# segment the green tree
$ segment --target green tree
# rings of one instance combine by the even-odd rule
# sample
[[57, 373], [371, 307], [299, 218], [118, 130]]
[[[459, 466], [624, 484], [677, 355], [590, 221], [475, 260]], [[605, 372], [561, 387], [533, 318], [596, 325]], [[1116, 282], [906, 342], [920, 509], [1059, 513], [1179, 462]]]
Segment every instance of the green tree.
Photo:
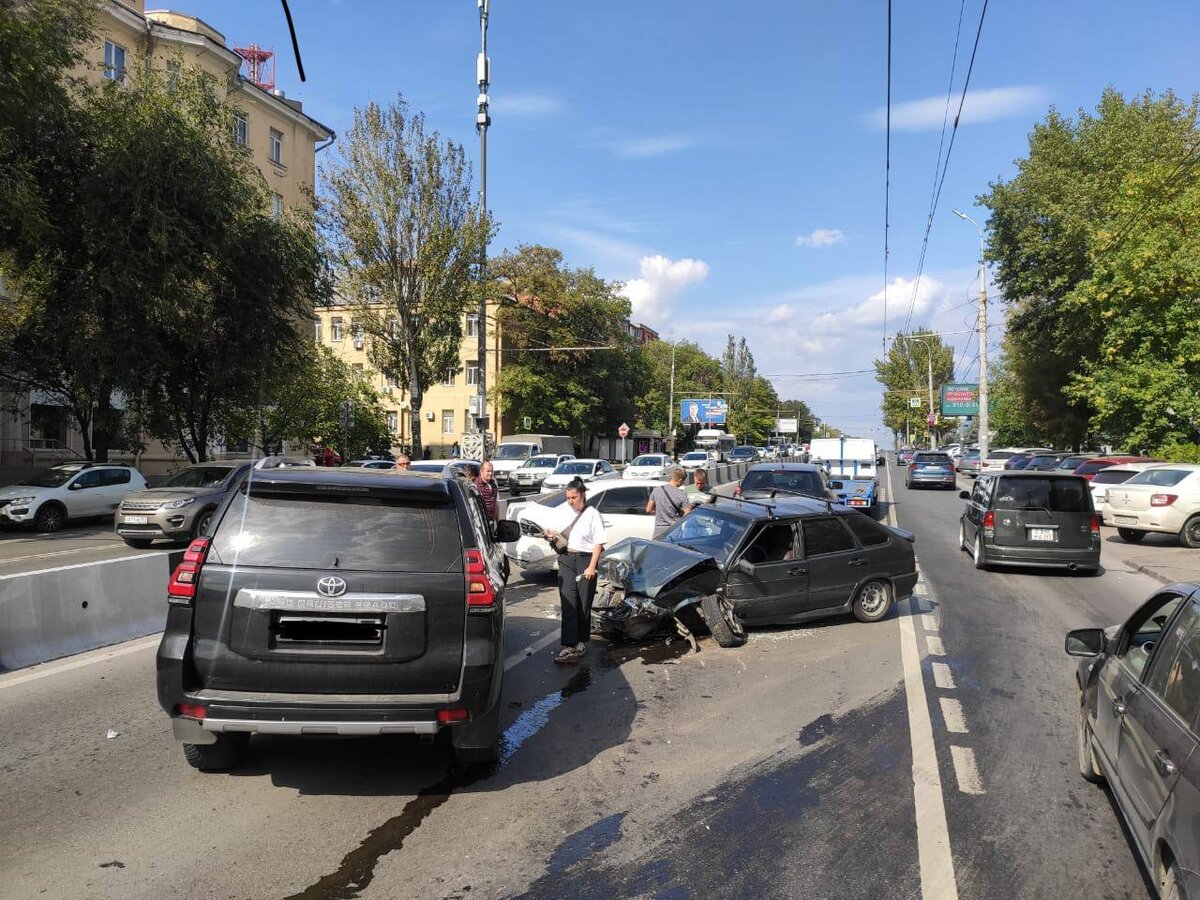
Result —
[[[931, 434], [926, 418], [931, 411], [929, 407], [930, 378], [932, 373], [933, 413], [938, 417], [932, 431], [935, 442], [945, 432], [955, 427], [957, 420], [943, 420], [940, 416], [940, 386], [954, 379], [954, 350], [929, 329], [920, 328], [911, 333], [897, 335], [883, 358], [875, 360], [876, 380], [885, 387], [882, 408], [884, 424], [898, 437], [904, 435]], [[915, 408], [909, 404], [914, 397], [922, 404]]]
[[[637, 398], [637, 424], [641, 427], [660, 430], [667, 438], [678, 438], [686, 431], [680, 420], [679, 405], [684, 398], [705, 397], [722, 390], [723, 378], [720, 363], [693, 342], [682, 340], [674, 344], [659, 340], [650, 343], [636, 351], [645, 357], [647, 369], [644, 392]], [[668, 416], [668, 408], [671, 402], [672, 368], [672, 355], [674, 359], [674, 408]], [[668, 421], [674, 423], [675, 435], [668, 434]]]
[[996, 278], [1010, 307], [1005, 351], [1014, 387], [1034, 431], [1042, 431], [1055, 445], [1082, 445], [1092, 436], [1122, 446], [1154, 446], [1175, 438], [1190, 438], [1189, 420], [1200, 416], [1200, 323], [1193, 304], [1200, 277], [1195, 238], [1200, 212], [1196, 167], [1198, 156], [1197, 101], [1185, 103], [1171, 93], [1127, 99], [1109, 88], [1093, 114], [1081, 110], [1074, 121], [1053, 111], [1031, 133], [1028, 157], [1018, 162], [1018, 174], [1008, 182], [998, 182], [979, 200], [991, 209], [989, 256], [997, 265]]
[[410, 426], [414, 453], [421, 454], [421, 407], [426, 389], [448, 371], [459, 369], [464, 317], [478, 301], [477, 263], [493, 228], [473, 200], [471, 169], [462, 146], [426, 130], [424, 114], [411, 114], [402, 95], [385, 107], [373, 102], [355, 110], [353, 124], [339, 144], [341, 157], [323, 168], [327, 198], [323, 216], [341, 289], [355, 308], [354, 326], [367, 336], [369, 358], [378, 369], [395, 380], [411, 399]]

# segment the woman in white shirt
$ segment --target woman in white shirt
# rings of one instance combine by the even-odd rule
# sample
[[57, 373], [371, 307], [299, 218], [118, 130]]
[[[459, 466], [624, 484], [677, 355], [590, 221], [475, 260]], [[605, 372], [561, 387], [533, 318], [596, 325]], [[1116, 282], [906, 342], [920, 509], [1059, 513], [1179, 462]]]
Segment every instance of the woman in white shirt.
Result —
[[563, 534], [567, 539], [567, 551], [559, 555], [558, 578], [561, 607], [561, 650], [554, 661], [560, 664], [575, 664], [584, 656], [590, 636], [590, 611], [595, 592], [596, 566], [607, 539], [602, 518], [594, 508], [586, 506], [586, 488], [582, 479], [576, 478], [566, 487], [567, 503], [556, 508], [554, 519], [555, 528], [544, 531], [549, 539]]

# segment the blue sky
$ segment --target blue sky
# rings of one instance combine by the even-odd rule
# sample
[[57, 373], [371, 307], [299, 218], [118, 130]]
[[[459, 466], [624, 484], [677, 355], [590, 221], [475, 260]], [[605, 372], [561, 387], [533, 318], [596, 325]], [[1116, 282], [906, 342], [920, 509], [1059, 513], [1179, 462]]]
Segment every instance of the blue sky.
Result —
[[[805, 399], [822, 418], [849, 431], [883, 437], [878, 420], [879, 388], [871, 376], [800, 378], [795, 375], [869, 369], [882, 344], [884, 137], [879, 114], [885, 102], [885, 2], [784, 2], [493, 0], [488, 48], [493, 64], [493, 126], [489, 135], [489, 205], [502, 226], [493, 252], [525, 242], [562, 248], [571, 264], [593, 266], [605, 277], [626, 281], [636, 315], [670, 338], [686, 336], [719, 353], [728, 333], [747, 337], [761, 373], [771, 376], [782, 397]], [[1139, 4], [1090, 0], [992, 0], [989, 9], [918, 292], [913, 285], [931, 190], [960, 7], [958, 0], [896, 0], [893, 12], [892, 220], [887, 319], [894, 333], [915, 296], [914, 323], [954, 333], [972, 328], [978, 242], [974, 229], [950, 214], [953, 207], [968, 210], [991, 180], [1010, 177], [1031, 127], [1053, 105], [1065, 112], [1094, 107], [1106, 85], [1130, 93], [1171, 88], [1186, 97], [1200, 89], [1194, 40], [1200, 29], [1200, 3], [1163, 0]], [[280, 5], [270, 0], [190, 0], [184, 8], [222, 31], [231, 45], [254, 41], [277, 51], [277, 85], [339, 132], [350, 124], [353, 106], [402, 94], [438, 129], [476, 154], [474, 61], [478, 46], [477, 6], [472, 0], [291, 0], [308, 81], [299, 82]], [[983, 1], [965, 0], [954, 99], [956, 103]], [[978, 346], [967, 334], [946, 336], [961, 351], [960, 378], [971, 380]], [[1000, 322], [1002, 309], [992, 289], [992, 322]]]

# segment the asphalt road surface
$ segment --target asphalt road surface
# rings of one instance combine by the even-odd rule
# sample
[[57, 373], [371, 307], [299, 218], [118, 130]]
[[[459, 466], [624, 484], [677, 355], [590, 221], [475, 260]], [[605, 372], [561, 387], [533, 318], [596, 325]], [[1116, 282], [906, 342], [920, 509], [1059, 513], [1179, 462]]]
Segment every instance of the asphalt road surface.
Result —
[[5, 803], [0, 829], [0, 897], [694, 897], [739, 896], [829, 898], [1145, 897], [1149, 889], [1104, 790], [1082, 782], [1074, 768], [1071, 666], [1060, 650], [1065, 629], [1121, 619], [1157, 582], [1116, 568], [1096, 578], [977, 572], [954, 544], [960, 502], [952, 492], [907, 492], [896, 479], [898, 524], [915, 531], [923, 578], [916, 599], [887, 621], [870, 626], [844, 619], [807, 627], [755, 631], [745, 648], [724, 651], [705, 638], [695, 654], [682, 641], [633, 647], [595, 643], [578, 669], [556, 668], [557, 596], [549, 581], [511, 581], [508, 607], [505, 756], [497, 770], [470, 775], [452, 769], [444, 748], [401, 737], [356, 740], [255, 738], [245, 764], [232, 774], [204, 775], [187, 768], [154, 698], [154, 637], [0, 677], [0, 777]]

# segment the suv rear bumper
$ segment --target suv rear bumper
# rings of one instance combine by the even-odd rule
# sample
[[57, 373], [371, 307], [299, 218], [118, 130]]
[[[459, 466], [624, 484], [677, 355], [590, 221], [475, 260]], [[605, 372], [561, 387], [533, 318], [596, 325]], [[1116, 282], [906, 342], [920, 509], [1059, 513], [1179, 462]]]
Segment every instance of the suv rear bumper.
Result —
[[1067, 568], [1073, 566], [1083, 569], [1094, 569], [1099, 567], [1101, 554], [1099, 544], [1092, 548], [1072, 549], [1037, 547], [1014, 547], [991, 544], [984, 544], [986, 562], [990, 565], [1007, 565], [1052, 568]]

